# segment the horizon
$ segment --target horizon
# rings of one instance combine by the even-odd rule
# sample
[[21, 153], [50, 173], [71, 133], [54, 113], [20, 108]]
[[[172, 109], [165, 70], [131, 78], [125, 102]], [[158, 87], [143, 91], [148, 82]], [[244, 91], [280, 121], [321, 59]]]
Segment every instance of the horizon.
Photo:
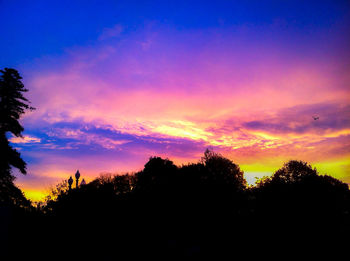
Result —
[[72, 175], [79, 169], [82, 178], [89, 181], [103, 173], [119, 174], [140, 171], [151, 155], [168, 158], [178, 165], [199, 161], [207, 147], [240, 165], [249, 184], [254, 183], [255, 178], [270, 175], [290, 160], [303, 160], [316, 167], [320, 174], [328, 174], [350, 185], [350, 80], [349, 75], [350, 47], [350, 4], [346, 1], [286, 1], [282, 3], [274, 1], [239, 2], [219, 1], [213, 4], [208, 1], [149, 2], [107, 1], [102, 3], [79, 1], [37, 1], [33, 3], [22, 1], [2, 2], [0, 4], [0, 21], [3, 26], [1, 46], [0, 69], [7, 67], [17, 69], [23, 78], [24, 87], [30, 90], [25, 95], [37, 110], [26, 112], [21, 120], [24, 127], [23, 138], [11, 137], [10, 141], [27, 163], [28, 174], [24, 176], [13, 170], [17, 178], [15, 182], [30, 200], [42, 200], [51, 187]]

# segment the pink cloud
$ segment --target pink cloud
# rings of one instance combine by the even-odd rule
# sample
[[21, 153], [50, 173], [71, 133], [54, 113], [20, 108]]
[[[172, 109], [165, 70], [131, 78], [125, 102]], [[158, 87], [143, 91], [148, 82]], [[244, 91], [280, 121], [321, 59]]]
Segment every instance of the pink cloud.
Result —
[[[279, 42], [258, 35], [259, 45], [254, 42], [246, 41], [247, 29], [239, 28], [236, 37], [217, 31], [178, 31], [161, 27], [157, 32], [147, 29], [124, 35], [122, 26], [117, 25], [104, 31], [93, 46], [81, 48], [77, 47], [67, 52], [60, 65], [31, 74], [26, 85], [30, 90], [30, 99], [37, 110], [24, 116], [24, 124], [30, 128], [49, 127], [57, 123], [82, 122], [97, 126], [108, 126], [111, 130], [136, 137], [140, 139], [171, 140], [172, 145], [176, 139], [187, 141], [186, 145], [172, 150], [143, 144], [138, 147], [127, 139], [120, 140], [94, 133], [82, 133], [73, 129], [52, 129], [57, 138], [71, 138], [75, 140], [62, 149], [68, 149], [76, 145], [98, 146], [110, 150], [129, 145], [135, 150], [117, 163], [110, 157], [98, 164], [93, 164], [100, 159], [95, 153], [90, 157], [83, 155], [65, 163], [65, 156], [46, 170], [42, 167], [38, 172], [54, 173], [62, 164], [77, 166], [79, 161], [89, 162], [90, 172], [110, 171], [117, 165], [125, 169], [140, 168], [148, 156], [158, 153], [173, 159], [178, 163], [195, 160], [206, 147], [212, 147], [243, 164], [251, 164], [255, 161], [280, 163], [294, 157], [306, 160], [326, 160], [348, 155], [345, 148], [349, 141], [348, 77], [340, 62], [329, 59], [330, 53], [321, 58], [286, 48], [291, 46], [288, 42], [281, 47]], [[320, 115], [320, 121], [316, 122], [310, 117], [315, 113]], [[58, 148], [55, 144], [47, 143], [47, 147]], [[181, 152], [185, 146], [190, 153]]]
[[12, 143], [18, 144], [16, 143], [40, 143], [41, 139], [39, 138], [27, 135], [22, 136], [24, 137], [13, 137], [8, 140]]
[[[279, 57], [274, 54], [270, 56], [260, 53], [252, 47], [239, 45], [234, 49], [227, 44], [235, 39], [225, 39], [219, 35], [217, 39], [198, 49], [190, 49], [191, 45], [178, 44], [176, 51], [167, 45], [168, 40], [161, 36], [152, 36], [156, 46], [145, 51], [137, 45], [135, 39], [142, 41], [148, 35], [140, 39], [136, 36], [124, 39], [116, 47], [102, 46], [91, 50], [85, 48], [73, 54], [65, 69], [35, 76], [30, 83], [34, 102], [40, 109], [29, 117], [33, 119], [43, 119], [50, 123], [80, 118], [87, 122], [99, 122], [110, 125], [119, 130], [142, 135], [154, 135], [177, 136], [207, 140], [216, 134], [207, 131], [221, 122], [233, 117], [248, 118], [252, 121], [259, 118], [262, 112], [268, 113], [298, 105], [331, 102], [346, 103], [346, 90], [333, 87], [339, 85], [336, 79], [316, 63], [300, 61], [289, 56]], [[227, 49], [219, 49], [220, 40], [227, 40], [222, 47]], [[196, 39], [186, 34], [179, 36], [186, 39]], [[100, 68], [106, 68], [107, 72], [101, 72]], [[272, 49], [266, 45], [263, 49]], [[286, 63], [285, 59], [289, 60], [290, 64]]]

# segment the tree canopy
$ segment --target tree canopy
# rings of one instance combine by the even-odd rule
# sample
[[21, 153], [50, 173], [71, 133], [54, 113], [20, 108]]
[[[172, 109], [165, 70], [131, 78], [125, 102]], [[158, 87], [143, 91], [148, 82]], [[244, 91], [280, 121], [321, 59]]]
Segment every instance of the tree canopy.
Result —
[[22, 82], [22, 78], [16, 69], [6, 68], [4, 70], [0, 70], [1, 75], [0, 76], [0, 130], [1, 133], [10, 132], [15, 136], [19, 137], [24, 129], [22, 125], [18, 122], [23, 113], [24, 114], [27, 109], [33, 110], [34, 108], [29, 105], [29, 100], [23, 96], [23, 93], [28, 92], [28, 89], [25, 88]]
[[[13, 183], [14, 178], [11, 174], [11, 167], [18, 168], [22, 174], [26, 174], [26, 163], [21, 157], [19, 152], [14, 148], [12, 148], [9, 142], [7, 134], [9, 133], [17, 137], [22, 137], [22, 133], [24, 129], [19, 120], [27, 109], [34, 110], [34, 108], [29, 105], [28, 99], [22, 94], [28, 91], [24, 86], [22, 82], [22, 78], [16, 69], [5, 68], [4, 70], [0, 70], [0, 148], [0, 155], [1, 153], [0, 162], [0, 202], [6, 202], [11, 201], [14, 203], [18, 201], [23, 202], [25, 201], [24, 197], [15, 186]], [[11, 196], [5, 196], [7, 195], [13, 195]]]

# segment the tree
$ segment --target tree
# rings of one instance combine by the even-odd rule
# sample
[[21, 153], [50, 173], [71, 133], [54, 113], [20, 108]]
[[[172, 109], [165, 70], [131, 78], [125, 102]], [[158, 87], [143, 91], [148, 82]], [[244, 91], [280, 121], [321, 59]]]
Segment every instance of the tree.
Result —
[[1, 177], [10, 171], [10, 166], [13, 166], [19, 169], [21, 173], [26, 174], [26, 163], [21, 158], [19, 152], [10, 147], [6, 134], [8, 131], [17, 137], [22, 137], [23, 127], [19, 122], [19, 120], [22, 115], [28, 109], [32, 110], [36, 109], [28, 105], [29, 101], [23, 95], [23, 93], [28, 91], [20, 80], [22, 79], [17, 70], [6, 68], [4, 70], [0, 70], [1, 75], [0, 78], [0, 144], [1, 154], [6, 156], [1, 158]]
[[137, 178], [136, 187], [137, 190], [157, 191], [159, 189], [163, 189], [169, 185], [173, 180], [177, 170], [177, 166], [169, 159], [163, 159], [160, 157], [151, 157], [144, 167], [144, 170], [136, 174]]
[[69, 189], [68, 181], [67, 180], [63, 180], [54, 187], [50, 189], [49, 195], [45, 198], [46, 203], [50, 201], [53, 201], [57, 199], [58, 197], [67, 193]]
[[0, 176], [1, 190], [4, 191], [9, 189], [14, 186], [13, 184], [14, 178], [11, 174], [11, 166], [19, 169], [22, 174], [26, 174], [26, 164], [17, 150], [11, 147], [6, 133], [11, 133], [17, 137], [22, 137], [23, 127], [19, 122], [20, 117], [24, 114], [27, 109], [32, 110], [36, 109], [28, 105], [28, 99], [23, 96], [23, 93], [28, 91], [21, 81], [22, 78], [16, 69], [5, 68], [4, 70], [0, 70], [1, 75], [0, 76], [0, 151], [1, 155], [0, 160]]
[[313, 177], [316, 177], [318, 174], [317, 170], [307, 163], [302, 161], [292, 160], [286, 163], [285, 163], [283, 167], [275, 172], [273, 179], [274, 182], [289, 184], [301, 182], [306, 179]]
[[229, 186], [235, 190], [240, 191], [245, 189], [247, 184], [246, 180], [244, 178], [244, 174], [241, 170], [239, 166], [228, 159], [219, 154], [214, 152], [207, 149], [204, 154], [204, 157], [202, 157], [202, 162], [207, 170], [207, 178], [209, 183], [224, 186]]
[[258, 183], [255, 193], [257, 200], [258, 212], [261, 216], [258, 218], [268, 220], [278, 234], [282, 231], [287, 234], [286, 230], [288, 229], [288, 233], [300, 234], [304, 231], [308, 231], [316, 237], [324, 239], [332, 234], [341, 234], [344, 226], [349, 228], [348, 220], [349, 212], [349, 190], [347, 184], [327, 175], [319, 175], [317, 170], [307, 163], [302, 161], [293, 160], [286, 163], [270, 177], [266, 177]]

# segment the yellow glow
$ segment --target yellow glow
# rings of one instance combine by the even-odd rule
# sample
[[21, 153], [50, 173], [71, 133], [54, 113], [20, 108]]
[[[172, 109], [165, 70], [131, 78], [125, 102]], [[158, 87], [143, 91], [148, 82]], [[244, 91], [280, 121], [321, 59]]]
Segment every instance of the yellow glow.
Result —
[[40, 190], [30, 189], [24, 189], [22, 190], [26, 198], [32, 201], [43, 201], [48, 194], [49, 193]]
[[259, 136], [265, 139], [271, 140], [275, 140], [279, 139], [279, 137], [273, 136], [269, 134], [261, 132], [249, 132], [252, 134], [256, 136]]
[[244, 164], [240, 165], [240, 168], [245, 171], [250, 172], [262, 172], [266, 173], [267, 172], [272, 173], [277, 170], [280, 166], [268, 165], [269, 164], [264, 165], [262, 164], [255, 163], [251, 164]]
[[265, 176], [270, 176], [281, 166], [267, 165], [269, 164], [264, 165], [262, 164], [255, 163], [251, 164], [244, 164], [240, 165], [240, 167], [244, 172], [244, 176], [249, 186], [250, 185], [254, 185], [258, 178], [259, 179]]
[[324, 137], [331, 138], [338, 137], [344, 135], [350, 135], [350, 129], [345, 129], [343, 130], [342, 130], [335, 132], [329, 133], [322, 136]]
[[345, 182], [349, 183], [350, 181], [349, 177], [347, 176], [349, 172], [350, 168], [350, 155], [345, 158], [339, 159], [332, 161], [321, 162], [317, 162], [313, 164], [312, 165], [317, 168], [318, 172], [321, 174], [326, 174], [332, 176]]
[[176, 126], [162, 125], [155, 127], [154, 131], [159, 133], [175, 137], [189, 138], [195, 140], [203, 140], [207, 141], [208, 140], [208, 136], [212, 136], [212, 134], [201, 129], [196, 127], [192, 126], [194, 124], [187, 123], [183, 124], [183, 122], [176, 121], [178, 122], [175, 123], [181, 123]]

